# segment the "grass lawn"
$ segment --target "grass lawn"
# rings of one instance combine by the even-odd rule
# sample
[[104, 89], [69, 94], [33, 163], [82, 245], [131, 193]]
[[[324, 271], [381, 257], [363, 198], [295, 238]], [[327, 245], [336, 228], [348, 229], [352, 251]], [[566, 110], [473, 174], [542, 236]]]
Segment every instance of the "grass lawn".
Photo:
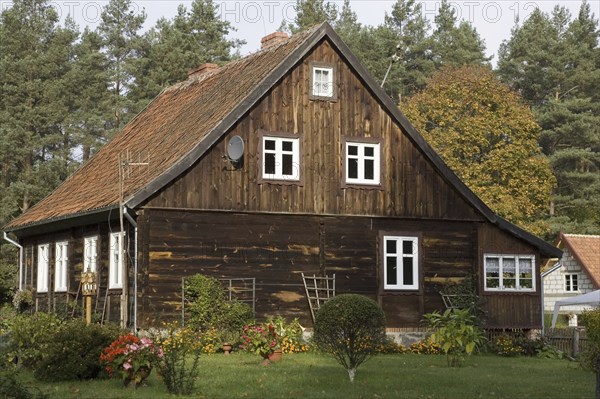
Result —
[[[323, 355], [311, 354], [284, 355], [282, 362], [265, 367], [260, 365], [260, 358], [255, 355], [237, 353], [229, 356], [220, 355], [204, 355], [201, 361], [201, 372], [194, 398], [303, 398], [423, 398], [542, 398], [547, 399], [594, 398], [595, 380], [593, 372], [582, 370], [577, 362], [522, 357], [516, 358], [506, 358], [490, 355], [480, 355], [469, 357], [462, 368], [447, 368], [445, 357], [436, 355], [379, 355], [358, 368], [355, 383], [350, 383], [345, 370], [331, 358]], [[136, 390], [124, 387], [120, 380], [94, 380], [90, 381], [43, 384], [28, 378], [27, 385], [34, 385], [54, 398], [66, 399], [75, 398], [163, 398], [169, 395], [154, 370], [147, 385]]]

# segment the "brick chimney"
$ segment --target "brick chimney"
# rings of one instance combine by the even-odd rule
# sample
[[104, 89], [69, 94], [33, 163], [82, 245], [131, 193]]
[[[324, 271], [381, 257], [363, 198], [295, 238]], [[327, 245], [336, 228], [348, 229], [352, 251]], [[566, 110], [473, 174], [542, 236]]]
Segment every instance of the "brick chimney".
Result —
[[192, 77], [196, 78], [201, 76], [205, 74], [216, 70], [219, 68], [217, 64], [211, 63], [205, 63], [196, 68], [197, 69], [192, 69], [188, 71], [188, 78], [192, 78]]
[[290, 37], [284, 32], [275, 32], [266, 36], [261, 39], [261, 49], [265, 49], [271, 47], [284, 41], [288, 39]]

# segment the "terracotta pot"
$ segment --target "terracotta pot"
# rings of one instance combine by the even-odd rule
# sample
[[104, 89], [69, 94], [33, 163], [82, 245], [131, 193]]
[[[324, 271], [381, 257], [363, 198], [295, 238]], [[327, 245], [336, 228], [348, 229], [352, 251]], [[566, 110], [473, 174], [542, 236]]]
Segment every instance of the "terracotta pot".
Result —
[[222, 344], [222, 348], [223, 350], [225, 355], [229, 355], [230, 354], [232, 349], [232, 345], [226, 342]]
[[273, 353], [269, 355], [269, 359], [270, 361], [275, 363], [281, 361], [282, 359], [282, 350], [280, 349], [276, 349]]

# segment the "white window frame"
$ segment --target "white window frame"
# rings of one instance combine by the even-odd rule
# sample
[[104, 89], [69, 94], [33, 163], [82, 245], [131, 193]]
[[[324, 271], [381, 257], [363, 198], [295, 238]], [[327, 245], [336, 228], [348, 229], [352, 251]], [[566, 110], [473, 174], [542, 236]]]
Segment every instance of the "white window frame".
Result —
[[[383, 257], [382, 261], [383, 267], [384, 290], [419, 290], [419, 238], [412, 236], [383, 236]], [[388, 283], [388, 257], [396, 257], [396, 284]], [[411, 284], [405, 284], [404, 279], [404, 272], [405, 263], [403, 259], [412, 258], [412, 270], [413, 280]], [[404, 253], [403, 242], [412, 242], [412, 254]], [[396, 252], [388, 252], [388, 241], [396, 241]]]
[[[314, 97], [333, 98], [334, 94], [334, 84], [333, 86], [334, 78], [334, 67], [316, 66], [312, 66], [312, 94]], [[326, 79], [320, 79], [323, 77], [323, 73], [327, 73]]]
[[37, 260], [37, 292], [42, 293], [48, 292], [48, 288], [50, 253], [49, 254], [50, 244], [42, 244], [38, 245]]
[[[345, 180], [346, 184], [375, 185], [380, 185], [381, 154], [380, 143], [371, 143], [363, 142], [347, 141], [345, 147]], [[366, 161], [373, 161], [373, 179], [365, 178], [365, 165]], [[351, 160], [357, 160], [357, 172], [358, 176], [356, 178], [352, 178], [349, 176]], [[349, 150], [350, 146], [357, 147], [358, 151], [358, 155], [350, 155]], [[365, 148], [373, 148], [373, 156], [365, 155]]]
[[120, 249], [119, 240], [123, 240], [124, 236], [123, 232], [118, 232], [114, 233], [111, 233], [109, 237], [109, 289], [119, 289], [123, 288], [123, 283], [122, 279], [123, 271], [123, 257], [119, 250]]
[[85, 272], [90, 271], [95, 273], [97, 272], [98, 258], [98, 236], [84, 237], [84, 266], [83, 271]]
[[[514, 292], [536, 292], [536, 264], [534, 255], [499, 254], [491, 254], [484, 254], [484, 291], [491, 291]], [[499, 258], [499, 270], [498, 275], [499, 283], [499, 287], [488, 287], [488, 258]], [[521, 287], [520, 266], [520, 259], [528, 259], [531, 263], [531, 288], [527, 287]], [[515, 264], [515, 287], [505, 286], [504, 283], [504, 260], [513, 259]]]
[[[268, 136], [264, 135], [262, 141], [262, 178], [266, 180], [295, 181], [300, 181], [300, 142], [298, 137], [286, 137]], [[283, 155], [292, 155], [292, 174], [283, 174]], [[266, 158], [268, 154], [274, 154], [275, 160], [275, 173], [267, 173], [265, 165], [266, 165]], [[283, 150], [283, 142], [288, 142], [292, 143], [292, 151]], [[267, 141], [275, 141], [275, 149], [266, 149], [266, 145]]]
[[68, 241], [55, 242], [55, 253], [54, 262], [55, 266], [54, 275], [54, 292], [66, 292], [68, 288]]
[[[578, 274], [576, 273], [569, 273], [565, 274], [565, 282], [564, 291], [569, 293], [574, 292], [579, 292], [579, 281]], [[575, 286], [574, 290], [573, 286]]]

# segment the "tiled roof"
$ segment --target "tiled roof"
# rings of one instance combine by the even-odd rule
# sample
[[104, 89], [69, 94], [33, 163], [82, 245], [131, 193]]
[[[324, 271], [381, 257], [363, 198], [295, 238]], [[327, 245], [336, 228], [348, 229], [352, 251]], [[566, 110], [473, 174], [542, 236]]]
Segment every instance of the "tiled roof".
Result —
[[586, 271], [589, 277], [593, 280], [596, 287], [600, 287], [600, 235], [587, 235], [561, 234], [562, 242], [569, 250], [577, 261]]
[[111, 141], [48, 196], [4, 227], [7, 231], [25, 226], [90, 212], [118, 205], [120, 200], [119, 173], [119, 158], [142, 163], [148, 162], [148, 166], [131, 166], [124, 182], [124, 196], [126, 200], [165, 173], [203, 141], [214, 128], [240, 103], [281, 63], [320, 27], [315, 28], [295, 35], [284, 41], [198, 77], [191, 77], [187, 80], [165, 89]]

